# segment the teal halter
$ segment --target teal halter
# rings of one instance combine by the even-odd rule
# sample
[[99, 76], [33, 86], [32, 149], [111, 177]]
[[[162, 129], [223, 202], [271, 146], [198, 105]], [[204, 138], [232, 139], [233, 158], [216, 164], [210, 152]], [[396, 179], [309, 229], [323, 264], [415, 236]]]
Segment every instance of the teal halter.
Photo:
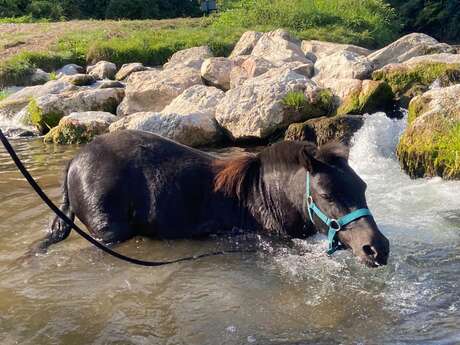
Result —
[[309, 217], [312, 223], [315, 224], [313, 218], [312, 211], [328, 228], [328, 240], [329, 244], [327, 254], [331, 255], [337, 251], [345, 248], [338, 239], [337, 233], [342, 230], [345, 226], [354, 221], [363, 217], [373, 216], [368, 208], [364, 208], [356, 210], [338, 219], [332, 219], [326, 216], [326, 214], [320, 210], [314, 202], [310, 190], [310, 174], [311, 173], [307, 172], [306, 183], [306, 198], [305, 200]]

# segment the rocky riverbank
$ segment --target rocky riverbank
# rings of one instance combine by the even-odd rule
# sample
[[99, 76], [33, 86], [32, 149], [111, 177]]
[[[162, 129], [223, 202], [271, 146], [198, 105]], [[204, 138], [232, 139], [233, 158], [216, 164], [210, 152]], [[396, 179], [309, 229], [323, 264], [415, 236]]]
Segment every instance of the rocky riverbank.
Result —
[[460, 178], [460, 102], [460, 56], [454, 48], [423, 34], [410, 34], [377, 51], [372, 52], [362, 47], [316, 41], [298, 41], [283, 29], [267, 33], [245, 32], [229, 57], [214, 57], [207, 45], [176, 52], [164, 66], [149, 67], [135, 62], [121, 66], [103, 60], [85, 68], [75, 65], [66, 65], [51, 75], [38, 69], [29, 82], [36, 85], [23, 88], [0, 101], [0, 119], [11, 119], [33, 128], [36, 134], [46, 135], [43, 140], [60, 144], [85, 143], [106, 132], [127, 129], [137, 129], [153, 132], [191, 146], [221, 145], [252, 141], [264, 143], [284, 137], [289, 140], [311, 140], [319, 144], [332, 140], [348, 143], [353, 133], [362, 126], [362, 114], [383, 111], [390, 116], [397, 115], [397, 108], [409, 106], [409, 126], [400, 143], [398, 151], [402, 167], [413, 177], [440, 175], [445, 178]]

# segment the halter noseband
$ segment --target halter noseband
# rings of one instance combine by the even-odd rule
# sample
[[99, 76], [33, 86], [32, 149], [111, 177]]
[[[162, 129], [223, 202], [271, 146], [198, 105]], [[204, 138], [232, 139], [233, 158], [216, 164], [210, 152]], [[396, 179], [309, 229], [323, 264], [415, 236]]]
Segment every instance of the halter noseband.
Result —
[[305, 200], [309, 217], [312, 223], [315, 224], [313, 219], [312, 212], [328, 227], [328, 249], [327, 254], [331, 255], [338, 250], [346, 249], [345, 247], [338, 239], [337, 233], [342, 230], [345, 226], [354, 221], [363, 217], [372, 216], [371, 212], [368, 208], [364, 208], [356, 210], [338, 219], [332, 219], [328, 217], [325, 213], [320, 210], [314, 202], [310, 190], [310, 174], [311, 173], [307, 172], [306, 183], [306, 196]]

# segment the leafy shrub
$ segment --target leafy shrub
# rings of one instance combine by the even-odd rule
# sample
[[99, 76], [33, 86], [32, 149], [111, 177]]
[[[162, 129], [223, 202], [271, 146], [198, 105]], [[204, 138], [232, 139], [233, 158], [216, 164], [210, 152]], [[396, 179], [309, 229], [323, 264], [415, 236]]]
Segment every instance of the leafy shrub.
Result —
[[59, 20], [63, 17], [64, 11], [61, 5], [55, 1], [45, 0], [36, 0], [31, 2], [27, 8], [27, 12], [34, 18], [47, 18], [53, 20]]
[[105, 17], [111, 19], [137, 19], [156, 18], [160, 18], [160, 11], [156, 0], [111, 0], [107, 8]]

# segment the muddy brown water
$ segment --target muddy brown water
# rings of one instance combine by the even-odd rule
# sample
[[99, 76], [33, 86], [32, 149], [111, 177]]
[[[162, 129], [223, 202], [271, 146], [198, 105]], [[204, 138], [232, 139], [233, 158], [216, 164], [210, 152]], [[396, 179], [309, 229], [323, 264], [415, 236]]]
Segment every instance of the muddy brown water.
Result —
[[[143, 268], [121, 262], [102, 253], [74, 234], [67, 240], [51, 248], [49, 253], [25, 262], [19, 260], [32, 242], [43, 236], [52, 215], [15, 169], [2, 147], [0, 151], [0, 344], [327, 344], [460, 344], [460, 250], [460, 203], [459, 199], [460, 183], [442, 181], [438, 179], [412, 181], [400, 171], [394, 156], [394, 144], [404, 125], [374, 114], [355, 137], [351, 156], [353, 165], [369, 185], [368, 200], [382, 231], [392, 241], [391, 263], [385, 268], [374, 270], [363, 267], [346, 251], [329, 258], [324, 253], [326, 238], [319, 236], [307, 241], [281, 243], [260, 238], [235, 238], [167, 242], [137, 238], [117, 247], [118, 251], [143, 259], [162, 260], [208, 252], [216, 249], [258, 247], [257, 254], [236, 254], [158, 268]], [[37, 139], [29, 140], [13, 140], [13, 145], [44, 190], [58, 203], [60, 196], [60, 183], [64, 166], [79, 147], [46, 145]]]

